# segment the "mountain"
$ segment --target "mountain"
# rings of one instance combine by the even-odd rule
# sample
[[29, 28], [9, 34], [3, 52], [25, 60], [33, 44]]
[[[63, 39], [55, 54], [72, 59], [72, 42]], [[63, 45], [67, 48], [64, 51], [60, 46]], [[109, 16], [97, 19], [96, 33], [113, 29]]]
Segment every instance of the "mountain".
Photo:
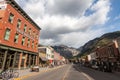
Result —
[[78, 55], [79, 53], [79, 51], [74, 48], [66, 46], [67, 45], [61, 45], [57, 46], [52, 46], [52, 49], [53, 47], [55, 51], [59, 53], [61, 54], [59, 55], [61, 55], [68, 59], [73, 57], [74, 56]]
[[77, 49], [78, 50], [80, 51], [80, 54], [77, 55], [79, 56], [88, 54], [96, 49], [97, 47], [101, 47], [106, 45], [110, 43], [116, 38], [120, 37], [120, 31], [116, 31], [116, 32], [107, 33], [98, 38], [96, 38], [87, 42], [86, 44], [82, 46]]

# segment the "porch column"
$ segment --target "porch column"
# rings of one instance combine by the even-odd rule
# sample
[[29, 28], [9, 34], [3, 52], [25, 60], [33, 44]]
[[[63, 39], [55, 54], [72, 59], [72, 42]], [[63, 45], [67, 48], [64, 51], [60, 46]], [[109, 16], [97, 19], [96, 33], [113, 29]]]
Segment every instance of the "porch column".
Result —
[[18, 68], [19, 70], [21, 67], [22, 57], [23, 53], [20, 53], [19, 63]]
[[10, 64], [12, 56], [13, 55], [9, 55], [9, 57], [8, 68], [11, 68]]
[[25, 54], [24, 66], [25, 69], [26, 67], [27, 58], [28, 54]]
[[4, 56], [3, 64], [2, 69], [3, 70], [4, 70], [6, 61], [7, 56], [8, 52], [8, 50], [6, 50]]
[[33, 56], [33, 65], [35, 65], [35, 56]]
[[17, 52], [15, 52], [13, 61], [12, 68], [14, 68], [16, 60], [16, 58]]
[[29, 55], [29, 63], [28, 64], [30, 68], [31, 65], [31, 55]]
[[39, 60], [38, 62], [38, 56], [36, 56], [36, 60], [35, 65], [38, 65]]

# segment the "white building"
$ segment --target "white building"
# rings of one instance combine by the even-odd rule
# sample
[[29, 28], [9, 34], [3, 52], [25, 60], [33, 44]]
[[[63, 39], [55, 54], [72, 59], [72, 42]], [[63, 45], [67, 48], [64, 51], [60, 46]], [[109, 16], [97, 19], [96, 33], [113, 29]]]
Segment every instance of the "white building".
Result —
[[51, 64], [54, 58], [54, 52], [53, 48], [49, 46], [44, 46], [46, 47], [38, 47], [39, 51], [39, 52], [44, 50], [45, 56], [46, 54], [46, 59], [50, 61]]

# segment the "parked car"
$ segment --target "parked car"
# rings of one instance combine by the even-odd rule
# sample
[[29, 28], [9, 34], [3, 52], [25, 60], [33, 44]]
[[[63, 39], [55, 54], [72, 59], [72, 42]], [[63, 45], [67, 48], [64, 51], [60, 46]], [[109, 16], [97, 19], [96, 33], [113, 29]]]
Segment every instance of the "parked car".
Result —
[[98, 70], [99, 69], [98, 62], [95, 60], [93, 60], [89, 63], [91, 64], [91, 68]]
[[31, 67], [31, 71], [34, 71], [39, 72], [39, 66], [35, 65], [36, 66]]
[[90, 66], [94, 69], [98, 69], [99, 67], [96, 65], [95, 65]]

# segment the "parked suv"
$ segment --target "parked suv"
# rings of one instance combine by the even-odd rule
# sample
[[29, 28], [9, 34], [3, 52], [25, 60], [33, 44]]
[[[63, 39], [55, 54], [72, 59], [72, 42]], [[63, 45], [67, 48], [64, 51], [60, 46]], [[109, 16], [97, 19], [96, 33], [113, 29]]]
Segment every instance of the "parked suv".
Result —
[[96, 69], [96, 70], [99, 69], [98, 62], [95, 60], [93, 60], [89, 63], [91, 63], [91, 68]]

